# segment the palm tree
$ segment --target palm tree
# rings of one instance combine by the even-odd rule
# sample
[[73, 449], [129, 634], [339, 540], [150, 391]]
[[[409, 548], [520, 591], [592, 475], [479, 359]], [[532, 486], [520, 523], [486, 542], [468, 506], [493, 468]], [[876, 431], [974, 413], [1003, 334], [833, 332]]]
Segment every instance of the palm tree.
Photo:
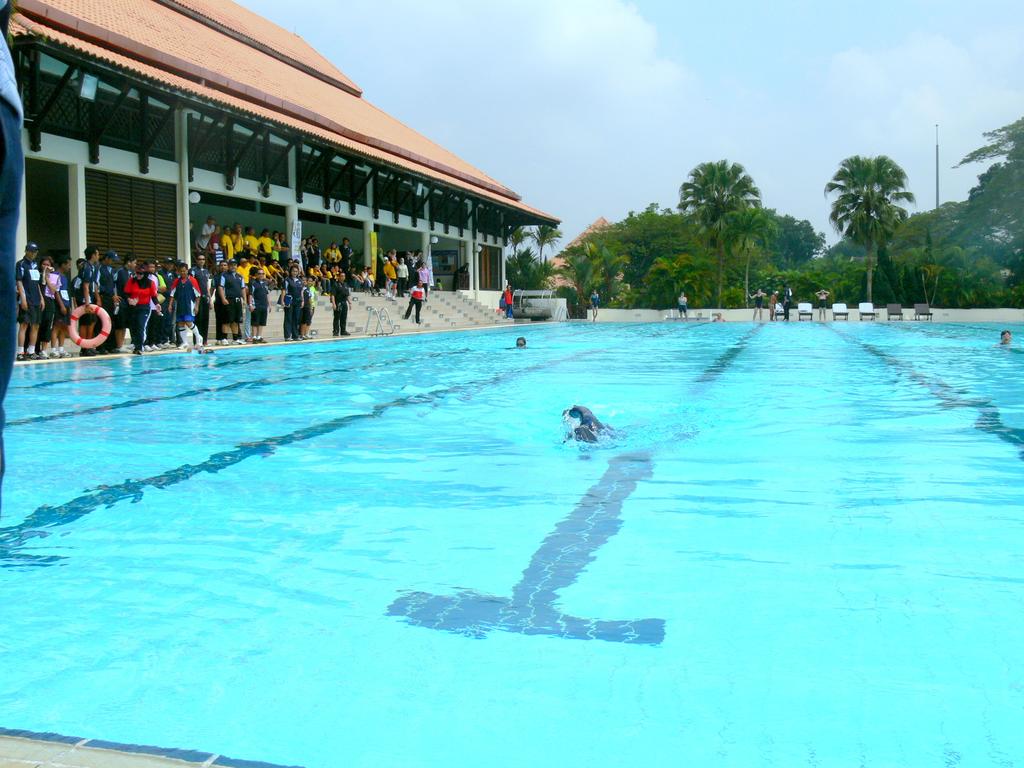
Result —
[[729, 217], [739, 211], [761, 205], [760, 192], [742, 165], [722, 160], [715, 162], [704, 162], [691, 171], [687, 181], [682, 184], [679, 191], [680, 197], [678, 208], [694, 217], [708, 241], [709, 247], [716, 253], [718, 262], [716, 294], [716, 306], [721, 307], [725, 268], [727, 254]]
[[506, 279], [516, 288], [531, 290], [547, 288], [555, 272], [554, 265], [549, 262], [539, 262], [534, 251], [528, 247], [517, 251], [506, 260]]
[[628, 264], [628, 259], [614, 251], [602, 243], [587, 242], [584, 246], [584, 251], [587, 257], [593, 263], [595, 278], [601, 285], [603, 293], [602, 300], [609, 303], [616, 292], [617, 284], [624, 268]]
[[598, 277], [596, 273], [594, 261], [581, 249], [569, 249], [564, 258], [563, 264], [557, 270], [558, 274], [568, 281], [575, 292], [578, 306], [584, 304], [591, 291], [598, 284]]
[[518, 253], [522, 245], [530, 236], [523, 227], [515, 227], [510, 233], [506, 241], [506, 245], [512, 247], [512, 254], [513, 256]]
[[560, 230], [553, 226], [547, 225], [541, 225], [528, 235], [538, 247], [538, 258], [542, 263], [544, 260], [544, 248], [549, 245], [553, 247], [563, 236]]
[[749, 307], [749, 279], [752, 255], [759, 248], [764, 249], [777, 232], [777, 226], [769, 215], [762, 208], [747, 208], [730, 214], [726, 232], [730, 249], [745, 256], [745, 267], [744, 286], [745, 304]]
[[831, 206], [830, 219], [837, 232], [865, 248], [866, 286], [866, 301], [872, 301], [873, 277], [877, 249], [885, 245], [900, 224], [908, 218], [908, 212], [898, 204], [915, 202], [914, 195], [907, 190], [908, 176], [897, 163], [887, 156], [882, 155], [875, 157], [853, 156], [845, 159], [824, 190], [826, 195], [838, 193]]

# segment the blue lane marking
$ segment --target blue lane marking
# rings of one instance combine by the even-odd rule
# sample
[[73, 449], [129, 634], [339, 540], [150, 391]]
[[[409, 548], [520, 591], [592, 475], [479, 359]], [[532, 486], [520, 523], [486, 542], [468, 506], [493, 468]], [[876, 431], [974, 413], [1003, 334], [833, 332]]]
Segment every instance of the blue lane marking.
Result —
[[480, 638], [492, 630], [574, 639], [657, 645], [664, 639], [665, 623], [664, 619], [604, 620], [576, 617], [560, 612], [555, 606], [559, 591], [573, 584], [581, 572], [595, 559], [597, 551], [621, 528], [621, 507], [640, 481], [651, 477], [651, 460], [647, 454], [616, 456], [598, 483], [590, 488], [575, 508], [545, 539], [532, 558], [510, 598], [484, 594], [471, 590], [463, 590], [453, 595], [437, 595], [420, 592], [408, 593], [395, 600], [388, 609], [388, 615], [404, 617], [409, 624]]
[[359, 421], [378, 418], [391, 409], [405, 406], [433, 403], [452, 395], [471, 393], [507, 382], [511, 376], [549, 369], [554, 366], [597, 354], [601, 350], [589, 350], [554, 360], [545, 360], [512, 372], [503, 370], [491, 376], [425, 393], [416, 393], [374, 406], [367, 412], [349, 415], [311, 425], [286, 434], [240, 444], [231, 449], [213, 454], [199, 464], [186, 464], [147, 478], [126, 480], [118, 484], [101, 486], [58, 506], [41, 505], [19, 524], [0, 529], [0, 567], [15, 567], [29, 565], [52, 565], [63, 558], [55, 556], [38, 557], [17, 551], [33, 539], [48, 536], [46, 529], [74, 522], [101, 507], [109, 507], [122, 501], [141, 502], [147, 488], [167, 488], [204, 473], [214, 474], [254, 457], [268, 457], [278, 449], [329, 434]]
[[927, 389], [947, 408], [971, 408], [977, 410], [979, 414], [974, 425], [977, 430], [994, 436], [1018, 449], [1019, 458], [1024, 461], [1024, 429], [1007, 426], [1002, 420], [1000, 410], [989, 398], [963, 398], [947, 383], [939, 378], [921, 373], [909, 363], [893, 356], [869, 343], [848, 337], [845, 333], [832, 329], [839, 335], [848, 341], [856, 344], [869, 353], [892, 367], [905, 373], [909, 378]]
[[6, 421], [6, 428], [42, 423], [63, 419], [96, 414], [168, 401], [173, 401], [236, 390], [272, 386], [285, 382], [309, 379], [332, 374], [364, 371], [406, 362], [422, 360], [443, 355], [450, 356], [461, 354], [472, 350], [464, 349], [442, 353], [438, 352], [406, 358], [400, 358], [357, 366], [349, 365], [289, 376], [273, 378], [269, 377], [236, 382], [216, 387], [204, 387], [172, 394], [147, 397], [87, 408], [29, 417]]
[[[614, 457], [599, 482], [587, 491], [572, 512], [560, 522], [541, 544], [509, 597], [490, 595], [466, 588], [453, 595], [439, 595], [422, 592], [407, 592], [395, 600], [386, 611], [388, 615], [404, 618], [409, 624], [483, 639], [492, 630], [574, 639], [657, 645], [665, 639], [664, 619], [606, 620], [578, 617], [562, 613], [555, 606], [559, 591], [573, 584], [603, 545], [621, 529], [621, 507], [640, 481], [651, 478], [651, 456], [645, 452]], [[762, 329], [758, 326], [745, 334], [715, 359], [696, 381], [705, 385], [721, 376], [749, 344], [750, 339]]]

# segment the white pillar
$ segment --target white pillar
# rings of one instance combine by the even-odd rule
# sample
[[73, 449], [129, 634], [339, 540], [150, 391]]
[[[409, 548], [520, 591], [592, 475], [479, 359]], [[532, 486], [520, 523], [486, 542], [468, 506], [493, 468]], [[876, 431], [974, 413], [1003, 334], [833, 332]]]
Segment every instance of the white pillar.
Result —
[[364, 266], [371, 266], [376, 255], [372, 252], [371, 234], [373, 233], [374, 223], [372, 220], [363, 220], [363, 242]]
[[[292, 234], [294, 231], [295, 225], [299, 220], [299, 208], [297, 203], [291, 202], [285, 205], [286, 228], [287, 227], [286, 235], [288, 239], [289, 247], [293, 246], [292, 239]], [[289, 259], [299, 258], [299, 254], [289, 252]], [[301, 243], [301, 236], [298, 241]]]
[[188, 170], [189, 159], [188, 154], [188, 114], [185, 110], [178, 108], [175, 115], [175, 128], [176, 156], [179, 169], [177, 203], [178, 227], [177, 250], [180, 258], [190, 264], [192, 259], [190, 229], [189, 187]]
[[[422, 251], [424, 260], [426, 261], [431, 251], [431, 244], [430, 240], [431, 234], [429, 231], [421, 232], [420, 249]], [[410, 268], [412, 268], [413, 264], [409, 264]], [[452, 290], [457, 289], [453, 285]], [[455, 279], [457, 283], [457, 275]]]
[[507, 281], [506, 262], [506, 251], [501, 241], [497, 241], [500, 255], [501, 285], [503, 291]]
[[[72, 164], [68, 166], [69, 207], [69, 245], [71, 260], [72, 274], [76, 274], [75, 265], [78, 258], [82, 258], [87, 244], [86, 194], [85, 181], [85, 166], [78, 164]], [[109, 244], [100, 243], [96, 246], [103, 249], [109, 248]]]

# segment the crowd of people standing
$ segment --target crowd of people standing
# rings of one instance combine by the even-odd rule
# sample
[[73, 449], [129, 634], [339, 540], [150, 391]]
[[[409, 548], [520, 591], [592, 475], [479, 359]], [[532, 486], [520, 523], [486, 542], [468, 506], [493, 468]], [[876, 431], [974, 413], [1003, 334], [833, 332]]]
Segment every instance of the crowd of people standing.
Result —
[[39, 256], [38, 244], [29, 242], [15, 270], [18, 310], [17, 361], [70, 357], [65, 345], [76, 313], [80, 339], [93, 340], [101, 331], [101, 321], [93, 311], [75, 313], [77, 308], [101, 306], [110, 322], [109, 335], [94, 346], [83, 344], [82, 357], [131, 352], [138, 355], [175, 346], [202, 352], [213, 346], [267, 343], [264, 337], [271, 306], [271, 291], [278, 291], [276, 302], [282, 312], [285, 341], [309, 340], [319, 296], [328, 296], [333, 315], [333, 336], [347, 336], [347, 317], [355, 291], [368, 291], [395, 301], [408, 296], [407, 319], [414, 311], [417, 324], [429, 289], [430, 273], [421, 253], [380, 253], [376, 272], [354, 265], [355, 254], [347, 237], [322, 251], [315, 235], [303, 240], [298, 253], [292, 254], [281, 233], [235, 226], [223, 231], [211, 216], [193, 243], [192, 264], [172, 259], [142, 259], [89, 245], [72, 274], [70, 257]]

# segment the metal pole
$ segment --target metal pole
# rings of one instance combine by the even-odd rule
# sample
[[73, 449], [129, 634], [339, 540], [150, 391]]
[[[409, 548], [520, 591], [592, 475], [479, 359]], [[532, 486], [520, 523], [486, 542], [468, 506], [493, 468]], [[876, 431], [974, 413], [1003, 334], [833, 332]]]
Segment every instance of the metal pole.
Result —
[[940, 204], [939, 168], [939, 126], [937, 123], [935, 126], [936, 137], [935, 154], [935, 208], [937, 209]]

